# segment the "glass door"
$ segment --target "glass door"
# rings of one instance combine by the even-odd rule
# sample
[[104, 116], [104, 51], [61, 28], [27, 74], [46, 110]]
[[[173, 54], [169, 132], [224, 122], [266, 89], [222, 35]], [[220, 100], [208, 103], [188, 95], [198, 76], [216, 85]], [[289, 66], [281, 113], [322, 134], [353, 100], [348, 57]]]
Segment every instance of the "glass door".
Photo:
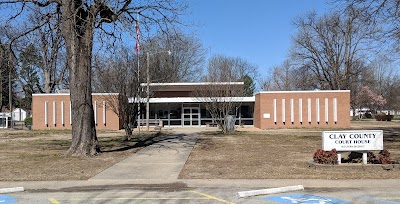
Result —
[[198, 107], [183, 107], [183, 126], [199, 126], [200, 124], [200, 108]]

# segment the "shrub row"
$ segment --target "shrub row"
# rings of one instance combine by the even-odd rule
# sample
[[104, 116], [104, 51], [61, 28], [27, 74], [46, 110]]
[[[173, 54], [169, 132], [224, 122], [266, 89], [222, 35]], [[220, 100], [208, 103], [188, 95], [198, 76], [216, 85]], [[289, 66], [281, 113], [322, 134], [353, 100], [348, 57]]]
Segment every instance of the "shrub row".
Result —
[[[338, 158], [336, 148], [331, 151], [325, 151], [321, 149], [317, 149], [313, 156], [313, 159], [315, 163], [324, 164], [337, 164], [338, 162]], [[393, 162], [390, 159], [390, 153], [387, 149], [380, 151], [378, 155], [376, 155], [372, 152], [367, 153], [368, 157], [367, 162], [371, 164], [389, 164]], [[348, 157], [347, 161], [353, 163], [358, 163], [362, 162], [362, 153], [352, 152], [348, 155]]]
[[393, 115], [377, 114], [374, 115], [374, 116], [377, 121], [391, 121], [393, 119]]
[[385, 149], [386, 150], [381, 150], [377, 156], [375, 156], [373, 152], [368, 152], [369, 156], [369, 162], [373, 164], [390, 164], [391, 162], [390, 157], [390, 153], [389, 151]]
[[324, 164], [337, 164], [338, 162], [338, 158], [337, 154], [336, 149], [334, 149], [331, 151], [325, 151], [321, 149], [317, 149], [313, 156], [313, 159], [315, 163]]
[[32, 124], [32, 117], [26, 117], [24, 121], [26, 127], [27, 126], [31, 126]]

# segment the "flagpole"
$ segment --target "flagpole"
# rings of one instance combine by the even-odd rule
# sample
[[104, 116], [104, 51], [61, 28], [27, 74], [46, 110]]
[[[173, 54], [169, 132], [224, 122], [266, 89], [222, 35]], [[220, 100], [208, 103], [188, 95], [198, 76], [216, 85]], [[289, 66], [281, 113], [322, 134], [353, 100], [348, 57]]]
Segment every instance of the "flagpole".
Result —
[[140, 113], [141, 115], [140, 106], [140, 69], [140, 64], [139, 47], [139, 37], [140, 33], [139, 28], [139, 13], [137, 16], [136, 27], [135, 25], [136, 33], [136, 42], [137, 60], [137, 67], [138, 65], [137, 76], [138, 83], [137, 98], [136, 96], [137, 100], [138, 108], [137, 107], [138, 116], [137, 120], [138, 120], [137, 124], [138, 128], [138, 137], [142, 136], [141, 135], [141, 131], [140, 124], [141, 120]]

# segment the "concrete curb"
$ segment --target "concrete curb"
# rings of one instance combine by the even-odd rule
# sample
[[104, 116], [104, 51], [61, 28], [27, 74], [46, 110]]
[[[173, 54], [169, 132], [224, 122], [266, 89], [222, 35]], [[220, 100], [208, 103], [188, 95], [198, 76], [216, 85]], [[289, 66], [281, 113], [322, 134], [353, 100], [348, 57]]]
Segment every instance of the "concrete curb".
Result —
[[0, 188], [7, 188], [11, 186], [24, 186], [24, 190], [49, 189], [54, 190], [84, 186], [117, 185], [144, 185], [159, 184], [182, 183], [186, 184], [190, 188], [226, 188], [249, 189], [258, 189], [275, 188], [285, 186], [293, 186], [301, 184], [306, 188], [358, 188], [362, 189], [381, 188], [391, 188], [400, 189], [400, 179], [340, 179], [336, 180], [314, 179], [127, 179], [121, 180], [106, 179], [104, 180], [80, 180], [58, 181], [0, 181]]
[[259, 190], [247, 191], [239, 192], [238, 191], [237, 196], [241, 198], [246, 197], [261, 195], [271, 194], [288, 192], [291, 191], [304, 190], [304, 188], [302, 185], [299, 185], [295, 186], [289, 186], [285, 187], [273, 188]]
[[19, 192], [23, 192], [24, 190], [24, 188], [22, 187], [15, 187], [13, 188], [0, 188], [0, 194], [8, 193]]

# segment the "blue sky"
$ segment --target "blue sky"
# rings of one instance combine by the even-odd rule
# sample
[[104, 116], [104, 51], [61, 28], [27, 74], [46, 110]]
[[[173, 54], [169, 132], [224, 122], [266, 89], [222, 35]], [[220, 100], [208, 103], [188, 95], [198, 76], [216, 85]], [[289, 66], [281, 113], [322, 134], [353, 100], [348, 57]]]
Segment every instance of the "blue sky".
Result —
[[[207, 57], [216, 54], [220, 54], [233, 57], [241, 57], [258, 66], [261, 76], [265, 76], [271, 67], [281, 64], [287, 55], [291, 42], [291, 36], [296, 33], [296, 29], [293, 24], [293, 20], [297, 17], [303, 15], [309, 11], [314, 10], [320, 14], [328, 11], [331, 6], [326, 4], [326, 0], [249, 0], [245, 1], [233, 0], [187, 0], [189, 7], [187, 16], [184, 16], [184, 21], [188, 23], [193, 23], [197, 25], [193, 27], [187, 26], [188, 32], [195, 33], [202, 43], [207, 52]], [[4, 12], [1, 16], [7, 15]]]
[[234, 57], [241, 57], [258, 66], [261, 75], [265, 76], [267, 71], [273, 66], [278, 65], [284, 60], [287, 55], [291, 42], [291, 36], [297, 32], [293, 24], [293, 20], [309, 11], [314, 10], [320, 14], [328, 11], [331, 5], [327, 5], [324, 0], [250, 0], [246, 1], [232, 0], [189, 0], [189, 14], [187, 21], [199, 24], [193, 30], [208, 51], [208, 56], [215, 54], [221, 54]]

